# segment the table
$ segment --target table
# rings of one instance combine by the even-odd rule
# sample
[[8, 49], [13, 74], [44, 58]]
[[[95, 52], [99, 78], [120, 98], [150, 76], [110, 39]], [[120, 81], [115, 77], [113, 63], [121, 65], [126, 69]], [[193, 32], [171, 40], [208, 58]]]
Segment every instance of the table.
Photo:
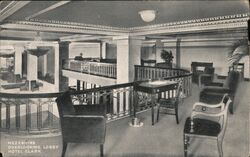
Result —
[[134, 109], [134, 117], [130, 123], [131, 126], [138, 127], [142, 126], [143, 124], [136, 116], [136, 110], [138, 103], [138, 92], [142, 92], [150, 94], [151, 102], [152, 121], [152, 125], [154, 125], [154, 107], [157, 101], [156, 102], [156, 97], [157, 93], [159, 93], [171, 90], [177, 88], [178, 82], [174, 81], [166, 80], [157, 80], [155, 81], [150, 81], [138, 83], [137, 82], [134, 86], [134, 101], [133, 105]]

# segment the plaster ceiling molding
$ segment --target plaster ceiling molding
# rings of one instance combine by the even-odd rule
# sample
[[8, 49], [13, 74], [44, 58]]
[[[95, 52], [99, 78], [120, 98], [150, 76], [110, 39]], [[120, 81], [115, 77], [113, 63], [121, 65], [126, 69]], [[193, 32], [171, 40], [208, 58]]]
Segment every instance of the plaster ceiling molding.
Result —
[[133, 31], [149, 30], [152, 29], [164, 27], [171, 26], [176, 27], [174, 28], [189, 26], [189, 25], [187, 24], [191, 24], [190, 26], [198, 26], [209, 25], [213, 25], [223, 23], [234, 23], [240, 21], [247, 21], [249, 18], [249, 13], [247, 13], [243, 14], [230, 15], [214, 17], [209, 18], [197, 19], [191, 20], [181, 21], [166, 23], [159, 24], [153, 25], [144, 26], [136, 27], [131, 27], [130, 30]]
[[34, 19], [30, 19], [29, 21], [39, 22], [44, 23], [64, 25], [68, 26], [79, 27], [88, 27], [88, 28], [90, 27], [97, 30], [102, 30], [102, 29], [106, 30], [119, 31], [123, 30], [127, 31], [127, 28], [123, 27], [118, 27], [108, 26], [102, 25], [88, 24], [84, 23], [72, 22], [66, 21], [50, 20]]
[[29, 21], [10, 21], [3, 24], [0, 26], [5, 30], [19, 30], [48, 32], [53, 33], [51, 32], [58, 33], [75, 33], [83, 35], [117, 36], [124, 35], [128, 35], [135, 36], [139, 35], [162, 34], [169, 35], [179, 33], [205, 32], [210, 31], [223, 30], [228, 30], [230, 29], [235, 30], [239, 28], [242, 29], [247, 29], [247, 21], [249, 18], [249, 13], [244, 13], [246, 14], [241, 14], [221, 16], [213, 17], [209, 18], [197, 19], [182, 21], [158, 24], [146, 26], [126, 28], [113, 27], [107, 26], [88, 24], [79, 23], [73, 22], [67, 22], [51, 20], [46, 20], [32, 19]]
[[50, 20], [41, 22], [40, 20], [36, 20], [32, 21], [33, 20], [29, 21], [9, 21], [1, 25], [1, 27], [6, 29], [25, 30], [29, 30], [47, 32], [51, 32], [76, 33], [80, 34], [107, 35], [121, 35], [126, 34], [129, 32], [127, 30], [119, 29], [121, 28], [116, 28], [105, 26], [97, 26], [97, 27], [87, 24], [79, 24], [68, 22], [62, 22]]
[[[177, 22], [161, 24], [156, 25], [152, 26], [135, 27], [130, 29], [132, 34], [137, 35], [142, 35], [157, 34], [168, 33], [170, 34], [178, 32], [178, 33], [191, 32], [199, 32], [213, 30], [230, 29], [234, 29], [243, 28], [247, 29], [247, 22], [249, 18], [249, 14], [240, 14], [242, 15], [232, 16], [225, 16], [214, 18], [197, 19], [195, 22], [193, 20], [185, 22]], [[217, 18], [222, 19], [224, 20], [216, 20], [214, 19], [219, 19]]]

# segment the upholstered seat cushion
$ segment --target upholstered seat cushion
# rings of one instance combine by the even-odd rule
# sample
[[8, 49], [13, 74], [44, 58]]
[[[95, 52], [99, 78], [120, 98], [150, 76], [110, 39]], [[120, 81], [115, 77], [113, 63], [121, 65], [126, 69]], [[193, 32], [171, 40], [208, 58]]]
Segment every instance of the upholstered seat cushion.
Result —
[[200, 93], [199, 101], [202, 102], [212, 104], [216, 104], [220, 102], [224, 94], [226, 93], [230, 94], [231, 92], [232, 91], [228, 88], [220, 87], [213, 87], [207, 86], [209, 87], [205, 87]]
[[215, 93], [213, 92], [220, 93], [230, 93], [231, 91], [229, 88], [225, 87], [211, 86], [213, 87], [210, 86], [205, 87], [202, 91], [205, 92], [210, 93], [208, 92]]
[[211, 120], [195, 118], [193, 121], [194, 123], [193, 128], [193, 132], [190, 132], [191, 126], [191, 119], [189, 116], [186, 120], [184, 128], [184, 133], [200, 135], [211, 136], [216, 136], [220, 133], [221, 127], [219, 123], [217, 122], [211, 121]]

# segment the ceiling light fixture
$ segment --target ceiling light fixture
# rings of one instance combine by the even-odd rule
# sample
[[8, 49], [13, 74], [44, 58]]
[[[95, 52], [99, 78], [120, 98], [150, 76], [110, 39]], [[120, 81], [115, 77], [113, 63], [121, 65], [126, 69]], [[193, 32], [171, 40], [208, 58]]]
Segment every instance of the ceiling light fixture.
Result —
[[143, 21], [148, 22], [153, 22], [151, 21], [155, 20], [156, 16], [156, 11], [154, 10], [143, 10], [139, 12], [139, 14], [141, 17]]
[[42, 42], [42, 39], [40, 35], [40, 32], [36, 32], [36, 36], [35, 34], [33, 41], [30, 42], [26, 44], [25, 48], [28, 49], [37, 49], [37, 46], [40, 45], [38, 44]]
[[29, 53], [38, 57], [41, 56], [45, 55], [49, 50], [48, 48], [44, 48], [42, 47], [43, 43], [42, 45], [43, 42], [42, 39], [40, 35], [40, 32], [36, 32], [36, 36], [34, 37], [34, 41], [31, 42], [26, 45], [25, 48]]

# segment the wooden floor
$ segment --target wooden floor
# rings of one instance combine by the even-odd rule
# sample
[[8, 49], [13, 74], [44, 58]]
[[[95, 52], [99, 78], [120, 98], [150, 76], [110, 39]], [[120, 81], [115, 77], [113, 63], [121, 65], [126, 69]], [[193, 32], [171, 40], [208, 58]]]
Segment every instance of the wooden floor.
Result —
[[[131, 118], [127, 118], [113, 122], [107, 123], [107, 130], [106, 139], [104, 147], [104, 152], [106, 157], [183, 157], [183, 128], [185, 120], [190, 115], [192, 106], [198, 99], [200, 89], [195, 85], [193, 85], [193, 89], [192, 96], [185, 99], [182, 105], [181, 103], [179, 109], [180, 117], [180, 125], [176, 124], [174, 116], [168, 115], [160, 115], [160, 121], [152, 127], [151, 122], [151, 111], [142, 112], [139, 116], [144, 123], [143, 127], [137, 128], [131, 127], [127, 124]], [[235, 112], [233, 115], [229, 114], [228, 126], [223, 143], [224, 157], [247, 157], [249, 150], [249, 106], [250, 102], [249, 95], [250, 91], [249, 82], [243, 82], [241, 84], [236, 97], [236, 103]], [[37, 137], [11, 136], [1, 133], [1, 140], [0, 151], [4, 153], [4, 157], [16, 157], [14, 156], [22, 157], [36, 156], [43, 157], [56, 157], [60, 156], [61, 150], [61, 136], [59, 135], [49, 137]], [[216, 141], [210, 140], [196, 139], [191, 141], [189, 152], [189, 157], [218, 157]], [[93, 144], [89, 145], [85, 144], [71, 144], [67, 147], [66, 157], [95, 157], [99, 156], [99, 146]], [[40, 146], [40, 153], [24, 152], [20, 153], [8, 152], [8, 146], [12, 146], [10, 142], [8, 145], [7, 141], [15, 142], [26, 141], [33, 141], [34, 145]], [[49, 145], [56, 149], [44, 149]]]

